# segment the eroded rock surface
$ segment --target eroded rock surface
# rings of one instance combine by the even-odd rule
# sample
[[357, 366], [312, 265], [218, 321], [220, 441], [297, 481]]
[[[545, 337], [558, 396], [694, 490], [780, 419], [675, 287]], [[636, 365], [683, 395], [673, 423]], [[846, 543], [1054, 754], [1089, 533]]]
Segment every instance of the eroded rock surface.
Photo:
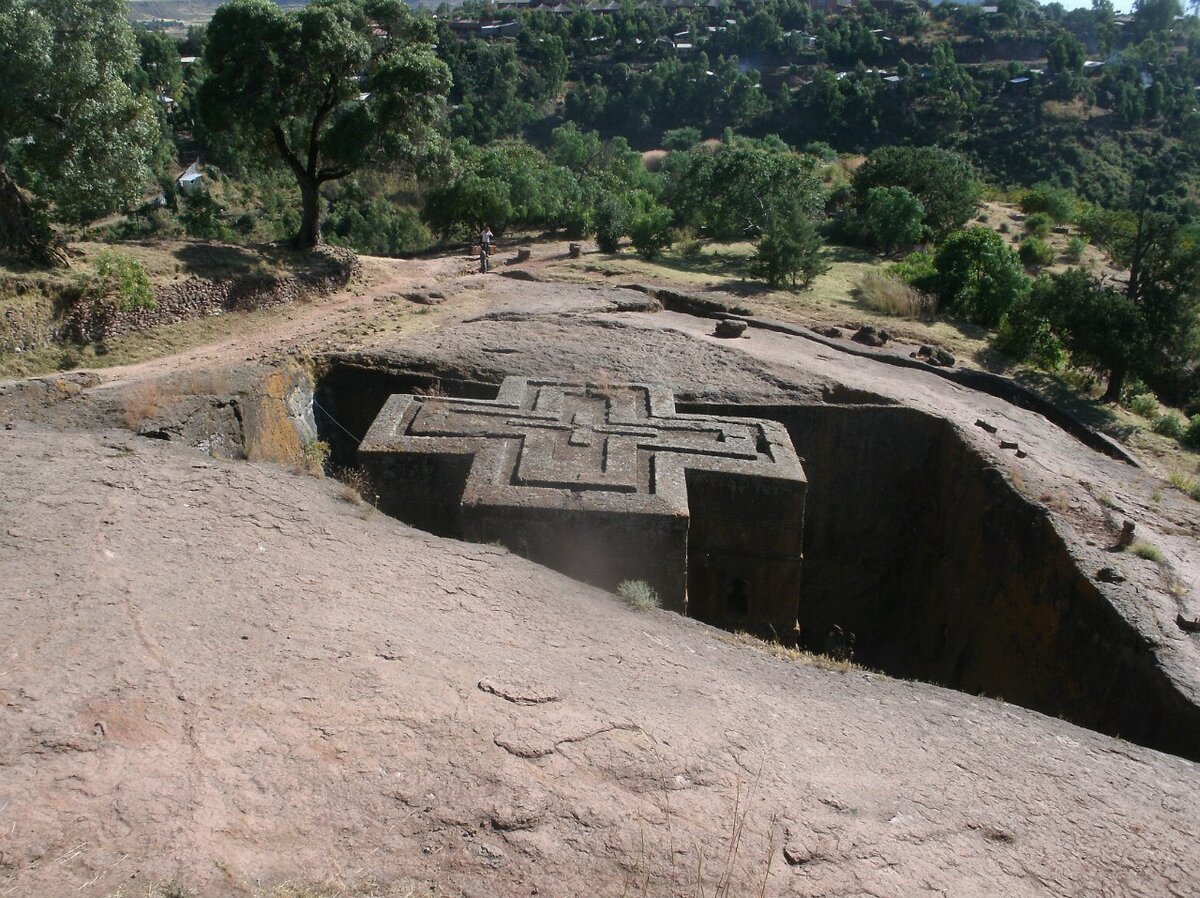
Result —
[[[294, 460], [315, 422], [304, 399], [307, 372], [273, 366], [229, 372], [228, 386], [187, 380], [99, 382], [93, 375], [0, 386], [0, 895], [143, 895], [151, 884], [173, 879], [199, 896], [252, 895], [276, 882], [379, 879], [404, 895], [404, 883], [433, 885], [444, 895], [715, 894], [727, 870], [728, 894], [811, 895], [1190, 895], [1200, 866], [1200, 767], [1168, 755], [993, 700], [874, 674], [821, 670], [748, 649], [735, 638], [666, 612], [645, 613], [492, 546], [467, 545], [410, 529], [354, 500], [338, 485], [253, 461]], [[720, 413], [722, 406], [772, 414], [793, 433], [810, 475], [807, 577], [860, 595], [951, 595], [957, 568], [991, 578], [945, 630], [928, 624], [947, 610], [927, 599], [884, 609], [850, 606], [863, 653], [902, 619], [933, 664], [929, 676], [968, 690], [982, 688], [976, 674], [1071, 673], [1083, 687], [1139, 659], [1180, 710], [1156, 715], [1158, 735], [1186, 736], [1183, 723], [1200, 703], [1200, 637], [1177, 622], [1196, 620], [1200, 535], [1193, 506], [1142, 471], [1083, 447], [1076, 437], [1028, 410], [941, 378], [926, 366], [902, 369], [816, 341], [756, 328], [750, 340], [718, 341], [711, 320], [659, 309], [643, 292], [487, 278], [488, 303], [451, 291], [432, 314], [473, 302], [469, 319], [400, 342], [382, 336], [356, 353], [324, 354], [313, 373], [339, 424], [360, 437], [388, 394], [443, 384], [453, 395], [490, 398], [505, 375], [670, 383], [684, 412]], [[1162, 550], [1162, 563], [1113, 550], [1125, 519]], [[1079, 619], [1122, 634], [1111, 653], [1086, 638], [1069, 642]], [[1047, 589], [1041, 571], [1085, 601], [1026, 603]], [[1073, 709], [1098, 699], [1064, 678], [1061, 698]], [[177, 445], [99, 427], [161, 428]], [[1087, 678], [1075, 657], [1112, 659], [1102, 677]], [[185, 450], [192, 443], [251, 457], [236, 463]], [[959, 649], [964, 632], [987, 637], [965, 662]], [[256, 336], [247, 362], [285, 338]], [[333, 343], [314, 318], [303, 332]]]
[[498, 549], [433, 538], [341, 498], [339, 485], [249, 463], [220, 461], [126, 433], [66, 434], [21, 423], [0, 433], [0, 770], [0, 888], [17, 895], [140, 893], [152, 882], [174, 879], [201, 895], [248, 894], [275, 881], [351, 876], [437, 884], [445, 893], [478, 896], [545, 894], [710, 893], [721, 875], [735, 824], [742, 830], [731, 873], [733, 894], [783, 894], [973, 895], [1190, 894], [1200, 854], [1200, 773], [1195, 765], [1002, 703], [875, 675], [821, 670], [761, 655], [706, 627], [665, 612], [642, 612]]

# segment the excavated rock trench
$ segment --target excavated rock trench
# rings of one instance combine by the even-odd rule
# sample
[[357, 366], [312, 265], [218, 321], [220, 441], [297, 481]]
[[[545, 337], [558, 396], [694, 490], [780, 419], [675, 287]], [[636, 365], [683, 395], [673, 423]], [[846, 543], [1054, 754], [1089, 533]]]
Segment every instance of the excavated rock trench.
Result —
[[[776, 419], [787, 428], [808, 476], [799, 634], [779, 634], [813, 651], [825, 651], [832, 632], [853, 643], [854, 661], [896, 677], [922, 680], [1019, 704], [1112, 735], [1194, 759], [1200, 759], [1200, 710], [1186, 699], [1159, 666], [1151, 648], [1079, 568], [1044, 508], [1025, 499], [943, 419], [910, 408], [876, 405], [762, 405], [690, 403], [680, 399], [678, 411]], [[357, 446], [389, 394], [440, 390], [451, 396], [493, 399], [499, 384], [463, 378], [461, 372], [394, 370], [335, 363], [316, 380], [314, 408], [318, 430], [332, 448], [331, 464], [354, 467]]]

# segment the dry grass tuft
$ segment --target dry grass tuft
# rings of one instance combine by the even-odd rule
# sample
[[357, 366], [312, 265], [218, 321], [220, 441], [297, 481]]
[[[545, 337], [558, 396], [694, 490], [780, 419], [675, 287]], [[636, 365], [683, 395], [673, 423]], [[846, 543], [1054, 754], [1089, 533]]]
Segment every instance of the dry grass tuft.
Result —
[[1130, 545], [1129, 551], [1138, 557], [1160, 564], [1164, 562], [1164, 557], [1160, 549], [1156, 546], [1144, 540], [1137, 540]]
[[920, 291], [898, 279], [873, 271], [868, 271], [861, 278], [857, 287], [858, 296], [870, 309], [885, 315], [910, 319], [929, 320], [936, 316], [937, 304], [936, 298]]
[[169, 400], [160, 381], [145, 381], [133, 385], [125, 394], [121, 406], [121, 418], [127, 429], [136, 429], [141, 423], [158, 415]]
[[1195, 500], [1200, 502], [1200, 478], [1190, 477], [1183, 473], [1178, 471], [1172, 471], [1169, 476], [1170, 483], [1175, 487]]
[[617, 593], [632, 608], [642, 611], [661, 608], [661, 600], [656, 591], [645, 581], [637, 580], [625, 580], [618, 585]]
[[1061, 491], [1050, 491], [1043, 494], [1040, 499], [1043, 505], [1061, 515], [1067, 515], [1070, 511], [1070, 499], [1066, 494]]
[[816, 653], [788, 646], [776, 641], [765, 640], [743, 631], [738, 631], [728, 636], [721, 636], [723, 640], [735, 645], [751, 648], [778, 659], [799, 663], [825, 670], [845, 672], [871, 672], [867, 669], [848, 659], [842, 660], [826, 654]]
[[378, 494], [374, 491], [373, 486], [367, 473], [362, 467], [353, 468], [339, 468], [330, 475], [341, 483], [338, 495], [341, 500], [359, 508], [361, 516], [365, 518], [375, 511], [378, 503]]

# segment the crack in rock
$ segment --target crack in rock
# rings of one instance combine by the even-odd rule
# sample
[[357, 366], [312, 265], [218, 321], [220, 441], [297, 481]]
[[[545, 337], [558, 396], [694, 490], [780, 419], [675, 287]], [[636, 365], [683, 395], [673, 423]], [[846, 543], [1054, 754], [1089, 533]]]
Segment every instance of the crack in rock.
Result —
[[551, 688], [527, 681], [519, 680], [499, 680], [492, 678], [484, 678], [478, 682], [478, 688], [482, 691], [494, 695], [514, 704], [526, 706], [557, 702], [561, 700], [561, 694]]

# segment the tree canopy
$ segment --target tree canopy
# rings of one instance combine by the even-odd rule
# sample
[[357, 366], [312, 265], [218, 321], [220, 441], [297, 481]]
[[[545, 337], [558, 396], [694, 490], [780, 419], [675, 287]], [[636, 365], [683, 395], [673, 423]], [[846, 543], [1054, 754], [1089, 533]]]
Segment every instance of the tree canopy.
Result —
[[[72, 223], [85, 223], [133, 202], [144, 188], [150, 175], [146, 164], [157, 138], [156, 120], [147, 100], [135, 96], [122, 77], [137, 61], [136, 46], [122, 0], [0, 0], [0, 247], [46, 262], [66, 260], [54, 247], [44, 204], [50, 204], [53, 216]], [[25, 191], [32, 191], [37, 201], [31, 201]]]
[[872, 187], [903, 187], [918, 198], [925, 211], [924, 223], [935, 235], [942, 235], [963, 225], [974, 212], [978, 204], [980, 185], [970, 164], [960, 155], [952, 151], [936, 147], [907, 147], [893, 146], [874, 151], [854, 175], [853, 185], [859, 204], [864, 206]]
[[992, 327], [997, 325], [1011, 306], [1029, 293], [1031, 285], [1016, 254], [1006, 244], [1002, 236], [988, 228], [972, 227], [951, 234], [939, 248], [934, 258], [936, 288], [943, 307], [959, 312], [972, 321]]
[[262, 159], [285, 164], [298, 180], [303, 206], [297, 244], [308, 249], [320, 242], [320, 185], [352, 173], [363, 165], [414, 164], [439, 144], [437, 128], [450, 79], [447, 67], [434, 54], [432, 21], [412, 14], [402, 0], [316, 0], [300, 10], [286, 12], [269, 0], [235, 0], [217, 10], [208, 29], [205, 59], [211, 73], [201, 88], [200, 111], [210, 129], [233, 132]]
[[824, 202], [822, 184], [815, 172], [815, 159], [789, 151], [784, 144], [775, 145], [768, 140], [731, 139], [720, 144], [715, 150], [705, 147], [690, 151], [672, 153], [664, 162], [665, 196], [678, 221], [704, 230], [717, 238], [756, 237], [765, 230], [774, 213], [785, 205], [813, 218]]

